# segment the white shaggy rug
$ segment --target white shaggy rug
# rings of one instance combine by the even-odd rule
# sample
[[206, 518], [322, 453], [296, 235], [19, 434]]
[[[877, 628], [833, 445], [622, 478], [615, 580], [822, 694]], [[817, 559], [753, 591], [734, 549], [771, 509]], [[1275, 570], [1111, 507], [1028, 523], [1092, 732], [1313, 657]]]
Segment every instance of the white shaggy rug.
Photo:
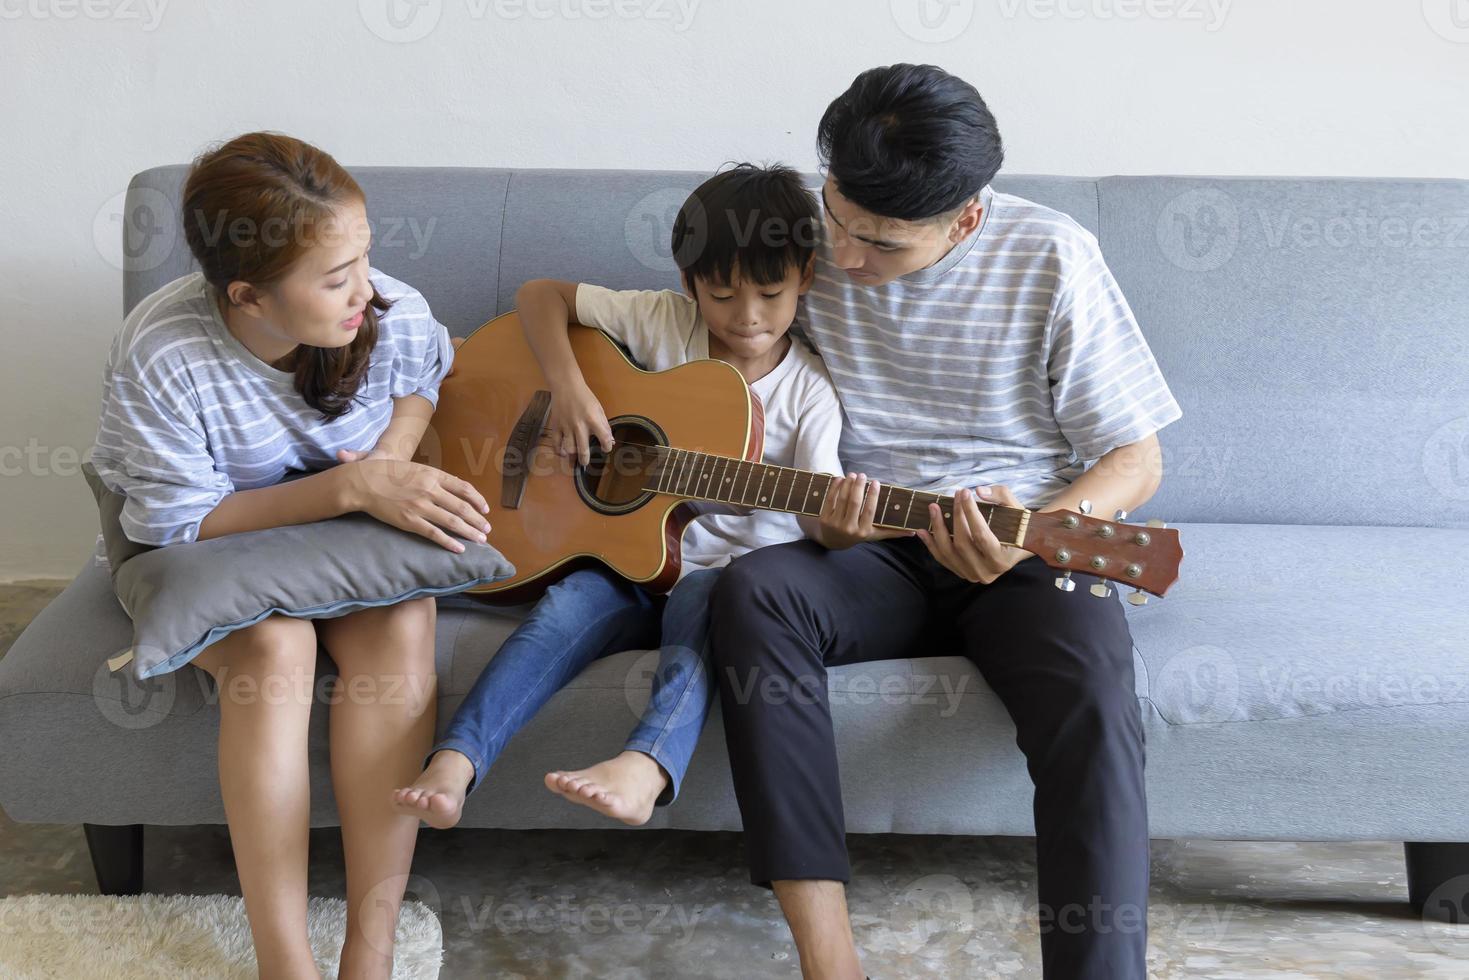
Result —
[[[32, 895], [0, 899], [0, 976], [7, 980], [153, 980], [160, 977], [254, 980], [257, 970], [242, 898], [226, 896], [152, 896]], [[442, 958], [442, 931], [434, 912], [419, 902], [404, 902], [397, 929], [394, 980], [436, 980]], [[340, 899], [311, 898], [309, 909], [309, 931], [316, 962], [324, 977], [336, 977], [345, 929], [346, 903]]]

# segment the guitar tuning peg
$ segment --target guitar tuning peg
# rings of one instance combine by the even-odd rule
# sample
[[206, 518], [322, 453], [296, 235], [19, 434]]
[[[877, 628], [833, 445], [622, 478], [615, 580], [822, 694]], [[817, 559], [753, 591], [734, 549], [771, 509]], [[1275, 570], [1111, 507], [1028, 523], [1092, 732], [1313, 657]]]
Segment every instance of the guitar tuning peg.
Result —
[[1167, 528], [1167, 523], [1157, 518], [1146, 521], [1148, 527], [1157, 528]]
[[1125, 522], [1129, 513], [1124, 509], [1117, 509], [1114, 515], [1114, 521], [1119, 522]]
[[1056, 588], [1064, 592], [1072, 592], [1075, 588], [1075, 583], [1071, 577], [1072, 572], [1068, 569], [1062, 576], [1055, 579], [1054, 583]]
[[1104, 582], [1098, 582], [1090, 587], [1091, 594], [1100, 598], [1109, 598], [1112, 594], [1112, 589]]
[[1131, 604], [1137, 606], [1145, 605], [1148, 601], [1148, 594], [1139, 589], [1127, 596], [1127, 601]]
[[1083, 499], [1078, 506], [1078, 510], [1084, 515], [1090, 515], [1092, 510], [1092, 505], [1089, 499]]

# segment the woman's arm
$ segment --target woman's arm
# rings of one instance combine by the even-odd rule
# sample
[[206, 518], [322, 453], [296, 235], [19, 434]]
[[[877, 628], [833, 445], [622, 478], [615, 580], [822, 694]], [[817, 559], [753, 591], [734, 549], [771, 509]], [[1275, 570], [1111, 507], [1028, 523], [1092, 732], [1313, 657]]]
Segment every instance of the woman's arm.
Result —
[[338, 460], [344, 463], [367, 458], [382, 458], [402, 460], [412, 460], [434, 411], [434, 405], [420, 395], [409, 395], [401, 398], [395, 398], [392, 419], [372, 450], [365, 452], [344, 449], [338, 453]]
[[348, 471], [354, 464], [347, 464], [290, 482], [249, 490], [230, 492], [200, 523], [197, 540], [204, 540], [230, 534], [312, 522], [332, 518], [362, 508], [355, 506]]

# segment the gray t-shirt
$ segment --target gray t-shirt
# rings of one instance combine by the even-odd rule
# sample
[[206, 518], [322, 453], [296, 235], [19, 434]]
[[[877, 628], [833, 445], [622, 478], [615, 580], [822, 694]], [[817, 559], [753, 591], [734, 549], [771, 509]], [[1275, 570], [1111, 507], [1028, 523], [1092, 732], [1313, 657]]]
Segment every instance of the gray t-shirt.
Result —
[[833, 263], [828, 241], [818, 251], [815, 282], [797, 314], [797, 325], [821, 355], [839, 394], [845, 415], [840, 457], [847, 470], [912, 489], [949, 493], [964, 487], [1003, 483], [1028, 507], [1041, 507], [1108, 451], [1151, 435], [1182, 415], [1093, 236], [1067, 215], [1017, 197], [984, 189], [981, 227], [934, 265], [875, 288], [853, 282]]
[[393, 399], [417, 393], [436, 405], [439, 383], [450, 368], [454, 352], [446, 328], [434, 319], [424, 298], [414, 288], [373, 269], [369, 278], [380, 295], [394, 304], [379, 316], [379, 333], [364, 379], [348, 412], [326, 423], [295, 389], [293, 374], [270, 366], [250, 352], [224, 325], [209, 285], [198, 272], [177, 279], [140, 301], [115, 339], [105, 368], [98, 436], [88, 456], [106, 486], [127, 498], [119, 520], [124, 533], [134, 542], [158, 546], [195, 541], [203, 519], [231, 492], [273, 485], [289, 472], [335, 467], [339, 449], [371, 450], [392, 419]]

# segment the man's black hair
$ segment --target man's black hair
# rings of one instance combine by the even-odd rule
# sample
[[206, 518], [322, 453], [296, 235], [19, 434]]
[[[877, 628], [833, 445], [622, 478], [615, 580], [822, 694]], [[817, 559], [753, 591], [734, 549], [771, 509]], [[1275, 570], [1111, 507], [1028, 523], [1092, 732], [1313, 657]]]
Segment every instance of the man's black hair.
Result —
[[816, 249], [821, 217], [815, 199], [795, 170], [783, 165], [758, 166], [743, 162], [706, 180], [687, 199], [674, 220], [671, 245], [674, 261], [693, 287], [696, 278], [727, 286], [737, 271], [740, 279], [770, 286], [783, 280], [791, 268], [804, 269]]
[[994, 117], [975, 87], [933, 65], [898, 64], [866, 70], [826, 110], [818, 126], [818, 149], [821, 161], [843, 197], [877, 216], [909, 220], [924, 220], [954, 210], [986, 186], [1001, 168], [1004, 147]]

